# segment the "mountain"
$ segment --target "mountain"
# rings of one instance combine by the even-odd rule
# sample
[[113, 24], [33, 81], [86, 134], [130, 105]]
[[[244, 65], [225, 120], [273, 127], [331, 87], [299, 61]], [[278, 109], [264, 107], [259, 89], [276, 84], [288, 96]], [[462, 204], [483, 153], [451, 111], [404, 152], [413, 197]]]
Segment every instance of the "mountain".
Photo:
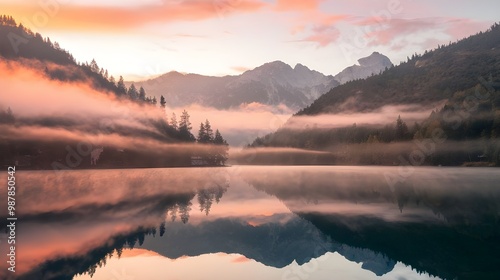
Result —
[[359, 65], [355, 65], [348, 67], [341, 72], [335, 75], [335, 80], [337, 80], [340, 84], [344, 84], [350, 81], [368, 78], [369, 77], [374, 74], [378, 74], [394, 66], [393, 65], [389, 58], [377, 52], [373, 52], [370, 56], [362, 58], [358, 60]]
[[[255, 140], [251, 147], [292, 147], [326, 151], [336, 158], [331, 164], [369, 164], [386, 165], [403, 164], [414, 155], [415, 146], [411, 140], [432, 141], [433, 147], [430, 152], [425, 150], [417, 165], [500, 165], [500, 24], [494, 24], [490, 29], [446, 46], [440, 46], [432, 51], [414, 55], [406, 61], [378, 75], [362, 80], [351, 81], [332, 89], [289, 119], [286, 124], [275, 132]], [[359, 123], [352, 117], [336, 126], [337, 119], [354, 114], [358, 117]], [[420, 115], [408, 125], [403, 119], [412, 114]], [[369, 65], [371, 58], [360, 64]]]
[[322, 94], [326, 92], [331, 88], [338, 85], [333, 76], [326, 76], [298, 63], [294, 68], [280, 61], [268, 63], [237, 76], [212, 77], [195, 74], [183, 74], [176, 72], [170, 72], [159, 77], [142, 82], [133, 82], [137, 87], [141, 86], [159, 99], [161, 95], [165, 96], [168, 105], [176, 107], [197, 104], [223, 109], [240, 106], [242, 104], [255, 102], [263, 104], [274, 105], [284, 104], [293, 109], [299, 109], [309, 104]]
[[306, 220], [293, 215], [285, 222], [272, 222], [254, 226], [250, 225], [245, 221], [235, 218], [231, 219], [223, 218], [208, 222], [203, 222], [197, 225], [174, 223], [169, 223], [168, 228], [163, 237], [146, 236], [144, 243], [140, 247], [157, 253], [171, 259], [175, 259], [187, 256], [197, 256], [222, 252], [229, 254], [239, 254], [270, 267], [282, 268], [294, 262], [301, 265], [321, 256], [328, 252], [337, 252], [348, 260], [357, 263], [362, 263], [362, 268], [371, 271], [379, 276], [389, 272], [394, 268], [396, 262], [380, 254], [366, 249], [354, 247], [340, 243], [331, 238], [327, 238], [323, 233]]
[[[395, 67], [389, 69], [380, 75], [370, 77], [364, 80], [348, 82], [341, 86], [334, 88], [322, 96], [312, 104], [298, 113], [298, 115], [314, 115], [322, 113], [337, 113], [343, 111], [371, 111], [390, 104], [398, 105], [403, 104], [430, 104], [437, 101], [447, 100], [457, 92], [468, 89], [479, 83], [478, 77], [487, 77], [492, 76], [496, 79], [500, 78], [500, 28], [497, 23], [488, 32], [482, 32], [446, 46], [440, 46], [436, 49], [420, 55], [414, 55], [406, 61]], [[372, 59], [361, 62], [368, 65]]]
[[378, 53], [373, 54], [359, 60], [360, 66], [352, 66], [335, 76], [325, 75], [300, 64], [293, 67], [281, 61], [270, 62], [237, 76], [212, 77], [194, 74], [183, 74], [176, 72], [170, 72], [159, 77], [141, 82], [128, 82], [129, 85], [133, 83], [137, 86], [141, 86], [159, 99], [162, 94], [166, 99], [168, 104], [175, 107], [196, 104], [222, 109], [240, 106], [242, 104], [255, 102], [270, 105], [276, 105], [283, 104], [295, 110], [302, 108], [310, 104], [320, 96], [341, 83], [355, 79], [364, 78], [378, 73], [393, 65], [388, 58]]

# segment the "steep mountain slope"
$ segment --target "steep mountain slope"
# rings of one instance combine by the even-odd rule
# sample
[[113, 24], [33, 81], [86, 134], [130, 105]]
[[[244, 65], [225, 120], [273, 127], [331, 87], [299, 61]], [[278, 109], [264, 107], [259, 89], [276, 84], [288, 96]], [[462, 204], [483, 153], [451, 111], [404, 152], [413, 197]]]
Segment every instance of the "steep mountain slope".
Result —
[[241, 104], [255, 102], [270, 105], [284, 104], [295, 110], [302, 108], [310, 104], [322, 94], [344, 82], [356, 79], [364, 78], [378, 73], [393, 65], [388, 58], [378, 53], [374, 53], [368, 57], [360, 59], [360, 66], [352, 66], [336, 76], [326, 75], [300, 64], [293, 67], [280, 61], [270, 62], [237, 76], [212, 77], [193, 74], [183, 74], [176, 72], [171, 72], [154, 79], [133, 83], [139, 86], [143, 86], [148, 92], [153, 94], [158, 100], [162, 94], [170, 106], [183, 106], [196, 103], [201, 105], [214, 107], [220, 109], [240, 106]]
[[334, 113], [344, 111], [370, 111], [389, 104], [426, 104], [450, 98], [456, 91], [463, 90], [473, 87], [478, 83], [478, 77], [500, 77], [500, 27], [496, 24], [487, 32], [483, 32], [447, 46], [441, 46], [436, 50], [420, 55], [415, 55], [407, 61], [381, 74], [364, 80], [351, 82], [333, 89], [321, 97], [312, 104], [298, 113], [298, 115], [314, 115], [322, 113]]

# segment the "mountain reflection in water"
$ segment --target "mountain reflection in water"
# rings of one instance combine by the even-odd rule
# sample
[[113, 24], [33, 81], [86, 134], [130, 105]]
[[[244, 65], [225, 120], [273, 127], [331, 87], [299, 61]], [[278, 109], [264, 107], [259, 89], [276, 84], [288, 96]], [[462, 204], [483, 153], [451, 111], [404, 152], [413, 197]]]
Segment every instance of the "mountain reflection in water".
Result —
[[[262, 265], [263, 278], [276, 279], [264, 269], [281, 269], [278, 279], [330, 279], [318, 274], [302, 275], [290, 267], [306, 265], [334, 255], [362, 265], [356, 268], [359, 275], [386, 276], [406, 265], [409, 272], [422, 277], [435, 276], [448, 279], [498, 279], [500, 272], [500, 228], [499, 224], [500, 202], [500, 174], [496, 169], [436, 168], [415, 168], [414, 173], [393, 185], [388, 184], [386, 177], [399, 172], [397, 167], [235, 167], [228, 168], [197, 168], [20, 172], [16, 173], [18, 215], [16, 274], [7, 273], [5, 260], [0, 263], [0, 277], [8, 279], [66, 279], [81, 278], [106, 279], [107, 262], [114, 261], [134, 248], [170, 259], [181, 259], [186, 256], [195, 259], [221, 257], [213, 253], [235, 254]], [[184, 279], [199, 279], [200, 272], [194, 267]], [[316, 262], [320, 267], [333, 266], [333, 262]], [[6, 221], [6, 209], [1, 209], [1, 220]], [[1, 241], [0, 250], [7, 251], [6, 242]], [[231, 272], [232, 263], [221, 267]], [[198, 261], [199, 270], [203, 270], [204, 261]], [[135, 279], [149, 279], [137, 275]], [[148, 272], [158, 267], [147, 267]], [[230, 274], [229, 279], [239, 278]]]

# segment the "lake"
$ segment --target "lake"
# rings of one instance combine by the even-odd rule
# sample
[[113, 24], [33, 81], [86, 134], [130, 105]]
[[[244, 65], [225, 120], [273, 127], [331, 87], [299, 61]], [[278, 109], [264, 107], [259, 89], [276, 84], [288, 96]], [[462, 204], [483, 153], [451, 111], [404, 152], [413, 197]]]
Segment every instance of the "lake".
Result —
[[[500, 279], [500, 169], [490, 168], [300, 166], [234, 166], [225, 168], [193, 168], [51, 171], [17, 171], [16, 176], [16, 273], [7, 270], [7, 233], [0, 234], [0, 279], [140, 280], [145, 279], [416, 279]], [[2, 224], [7, 220], [7, 206], [0, 209]], [[3, 202], [6, 195], [6, 186], [0, 192]], [[0, 177], [1, 182], [7, 182], [5, 171]]]

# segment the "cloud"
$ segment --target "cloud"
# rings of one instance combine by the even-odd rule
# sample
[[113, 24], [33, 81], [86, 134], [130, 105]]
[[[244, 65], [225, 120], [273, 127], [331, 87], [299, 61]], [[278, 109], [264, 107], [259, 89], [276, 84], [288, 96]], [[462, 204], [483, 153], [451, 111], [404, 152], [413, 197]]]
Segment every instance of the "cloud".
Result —
[[252, 68], [244, 66], [235, 66], [231, 67], [231, 69], [239, 73], [242, 73], [252, 69]]
[[303, 38], [295, 40], [290, 40], [293, 42], [311, 42], [316, 44], [320, 47], [325, 47], [337, 41], [340, 35], [340, 31], [336, 28], [335, 24], [350, 17], [350, 16], [343, 14], [331, 14], [321, 11], [320, 7], [322, 0], [307, 1], [293, 0], [278, 0], [274, 9], [277, 12], [291, 12], [296, 14], [290, 22], [291, 26], [290, 31], [292, 35], [302, 36]]
[[331, 44], [336, 42], [339, 38], [341, 33], [338, 29], [333, 26], [321, 26], [319, 27], [313, 28], [313, 34], [310, 35], [301, 40], [297, 40], [300, 42], [312, 42], [317, 43], [319, 47], [325, 47]]
[[412, 44], [416, 44], [426, 49], [436, 47], [438, 43], [448, 43], [449, 40], [454, 41], [476, 33], [487, 28], [492, 23], [486, 22], [480, 22], [469, 19], [441, 17], [410, 19], [395, 18], [388, 20], [382, 20], [377, 17], [367, 17], [353, 23], [358, 26], [362, 26], [365, 37], [368, 41], [368, 46], [390, 46], [392, 50], [397, 51], [405, 48]]
[[[208, 1], [186, 0], [184, 1], [166, 1], [159, 5], [149, 4], [134, 7], [134, 8], [119, 6], [89, 6], [73, 5], [69, 4], [54, 10], [53, 16], [49, 16], [45, 27], [55, 29], [59, 29], [75, 31], [79, 30], [88, 31], [126, 31], [152, 23], [167, 23], [181, 21], [197, 21], [227, 16], [239, 13], [255, 12], [261, 9], [267, 5], [266, 3], [258, 0], [244, 0], [224, 1], [220, 0]], [[36, 19], [32, 19], [25, 15], [34, 15], [33, 8], [39, 8], [34, 2], [32, 5], [16, 4], [5, 5], [4, 10], [8, 11], [17, 18], [23, 19], [27, 18], [30, 22], [22, 22], [29, 27], [37, 27], [30, 24], [32, 20], [36, 26]]]
[[274, 9], [278, 11], [296, 11], [313, 10], [318, 10], [320, 3], [324, 1], [322, 0], [310, 0], [306, 1], [302, 0], [277, 0], [276, 4]]
[[389, 44], [402, 36], [406, 36], [423, 31], [426, 31], [438, 28], [439, 26], [437, 21], [426, 19], [414, 19], [410, 20], [402, 19], [393, 19], [386, 22], [382, 22], [377, 18], [367, 18], [358, 23], [359, 25], [370, 26], [372, 31], [368, 32], [366, 36], [370, 41], [370, 45], [389, 45]]
[[447, 22], [446, 32], [451, 38], [453, 40], [461, 39], [474, 34], [480, 31], [486, 30], [493, 22], [483, 22], [485, 21], [480, 22], [469, 19], [461, 18], [449, 18]]
[[190, 34], [184, 33], [179, 33], [174, 35], [176, 36], [174, 37], [185, 38], [193, 38], [202, 39], [207, 38], [207, 36], [199, 35]]

